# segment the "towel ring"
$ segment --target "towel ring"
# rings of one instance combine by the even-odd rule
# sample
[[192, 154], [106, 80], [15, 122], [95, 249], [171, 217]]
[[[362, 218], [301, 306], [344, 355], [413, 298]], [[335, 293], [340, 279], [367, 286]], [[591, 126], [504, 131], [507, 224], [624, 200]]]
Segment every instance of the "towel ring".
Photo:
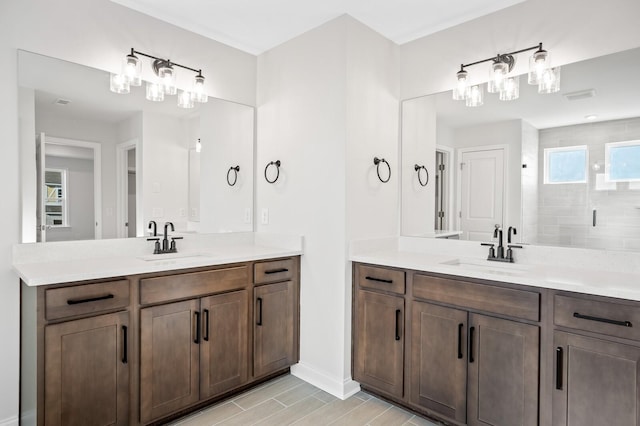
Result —
[[[386, 183], [390, 180], [391, 174], [391, 168], [388, 162], [383, 158], [374, 157], [373, 162], [376, 167], [377, 175], [379, 179], [382, 183]], [[380, 163], [385, 163], [388, 169], [388, 176], [386, 180], [383, 179], [380, 174]]]
[[[274, 161], [276, 162], [272, 161], [267, 164], [265, 168], [264, 173], [265, 180], [269, 183], [273, 184], [274, 183], [278, 180], [279, 176], [279, 170], [281, 165], [281, 161], [279, 160]], [[271, 180], [268, 179], [267, 172], [268, 170], [271, 165], [275, 165], [277, 170], [277, 173], [275, 179]]]
[[[414, 168], [417, 173], [418, 177], [418, 180], [421, 186], [426, 187], [429, 181], [429, 175], [428, 171], [424, 165], [421, 165], [415, 164]], [[424, 169], [426, 176], [426, 180], [423, 184], [423, 182], [421, 178], [421, 170]]]
[[[234, 186], [237, 182], [238, 177], [238, 173], [240, 169], [239, 165], [238, 165], [234, 167], [230, 167], [227, 173], [227, 182], [229, 186]], [[231, 182], [230, 175], [233, 170], [234, 172], [234, 177], [233, 182]]]

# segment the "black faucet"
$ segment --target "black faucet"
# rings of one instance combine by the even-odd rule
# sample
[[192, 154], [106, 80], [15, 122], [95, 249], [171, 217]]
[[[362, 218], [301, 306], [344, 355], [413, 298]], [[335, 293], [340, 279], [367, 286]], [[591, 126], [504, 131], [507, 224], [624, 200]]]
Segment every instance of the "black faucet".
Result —
[[153, 229], [153, 237], [157, 237], [157, 224], [155, 221], [151, 220], [148, 225], [148, 230]]
[[515, 227], [511, 227], [511, 225], [508, 229], [507, 243], [510, 244], [511, 244], [512, 240], [511, 237], [513, 231], [513, 235], [517, 235], [517, 230]]
[[166, 253], [167, 252], [169, 252], [170, 248], [168, 238], [168, 229], [169, 225], [171, 227], [171, 231], [176, 231], [172, 222], [166, 222], [164, 226], [164, 237], [162, 241], [162, 251]]
[[493, 236], [495, 238], [499, 238], [498, 242], [498, 246], [496, 252], [496, 258], [503, 259], [504, 257], [503, 235], [503, 231], [501, 227], [497, 226], [496, 225]]

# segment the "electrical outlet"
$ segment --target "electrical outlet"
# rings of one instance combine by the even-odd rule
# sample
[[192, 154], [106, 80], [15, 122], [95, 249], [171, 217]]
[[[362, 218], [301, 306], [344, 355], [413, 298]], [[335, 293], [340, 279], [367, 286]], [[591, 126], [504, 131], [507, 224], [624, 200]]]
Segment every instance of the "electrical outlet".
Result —
[[251, 208], [245, 208], [244, 213], [244, 222], [245, 224], [249, 224], [252, 222], [251, 219]]
[[261, 222], [263, 225], [267, 225], [269, 222], [269, 212], [268, 208], [263, 208], [261, 212]]
[[180, 207], [179, 212], [180, 217], [185, 217], [186, 215], [186, 210], [185, 208], [181, 208]]
[[153, 182], [152, 185], [152, 192], [155, 193], [161, 193], [161, 184], [158, 182]]

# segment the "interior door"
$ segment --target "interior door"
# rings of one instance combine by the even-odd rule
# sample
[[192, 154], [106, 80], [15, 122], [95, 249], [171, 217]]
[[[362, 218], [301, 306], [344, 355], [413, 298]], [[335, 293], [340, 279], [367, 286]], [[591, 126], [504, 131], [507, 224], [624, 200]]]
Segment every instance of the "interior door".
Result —
[[503, 148], [495, 149], [479, 149], [471, 151], [465, 151], [461, 152], [460, 177], [461, 187], [460, 210], [460, 219], [461, 239], [480, 241], [488, 241], [492, 238], [495, 225], [502, 226], [504, 214], [504, 152]]
[[36, 138], [36, 159], [37, 181], [37, 189], [36, 194], [37, 198], [36, 211], [36, 222], [37, 226], [36, 237], [37, 242], [46, 242], [46, 225], [44, 201], [45, 169], [45, 133], [41, 133]]

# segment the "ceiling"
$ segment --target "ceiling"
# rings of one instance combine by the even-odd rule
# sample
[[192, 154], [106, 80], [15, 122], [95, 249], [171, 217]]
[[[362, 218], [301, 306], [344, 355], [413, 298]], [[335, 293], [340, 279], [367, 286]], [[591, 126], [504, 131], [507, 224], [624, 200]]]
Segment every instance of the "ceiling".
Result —
[[402, 44], [525, 1], [521, 0], [179, 0], [110, 0], [116, 3], [252, 54], [259, 54], [341, 15], [349, 15], [398, 44]]

